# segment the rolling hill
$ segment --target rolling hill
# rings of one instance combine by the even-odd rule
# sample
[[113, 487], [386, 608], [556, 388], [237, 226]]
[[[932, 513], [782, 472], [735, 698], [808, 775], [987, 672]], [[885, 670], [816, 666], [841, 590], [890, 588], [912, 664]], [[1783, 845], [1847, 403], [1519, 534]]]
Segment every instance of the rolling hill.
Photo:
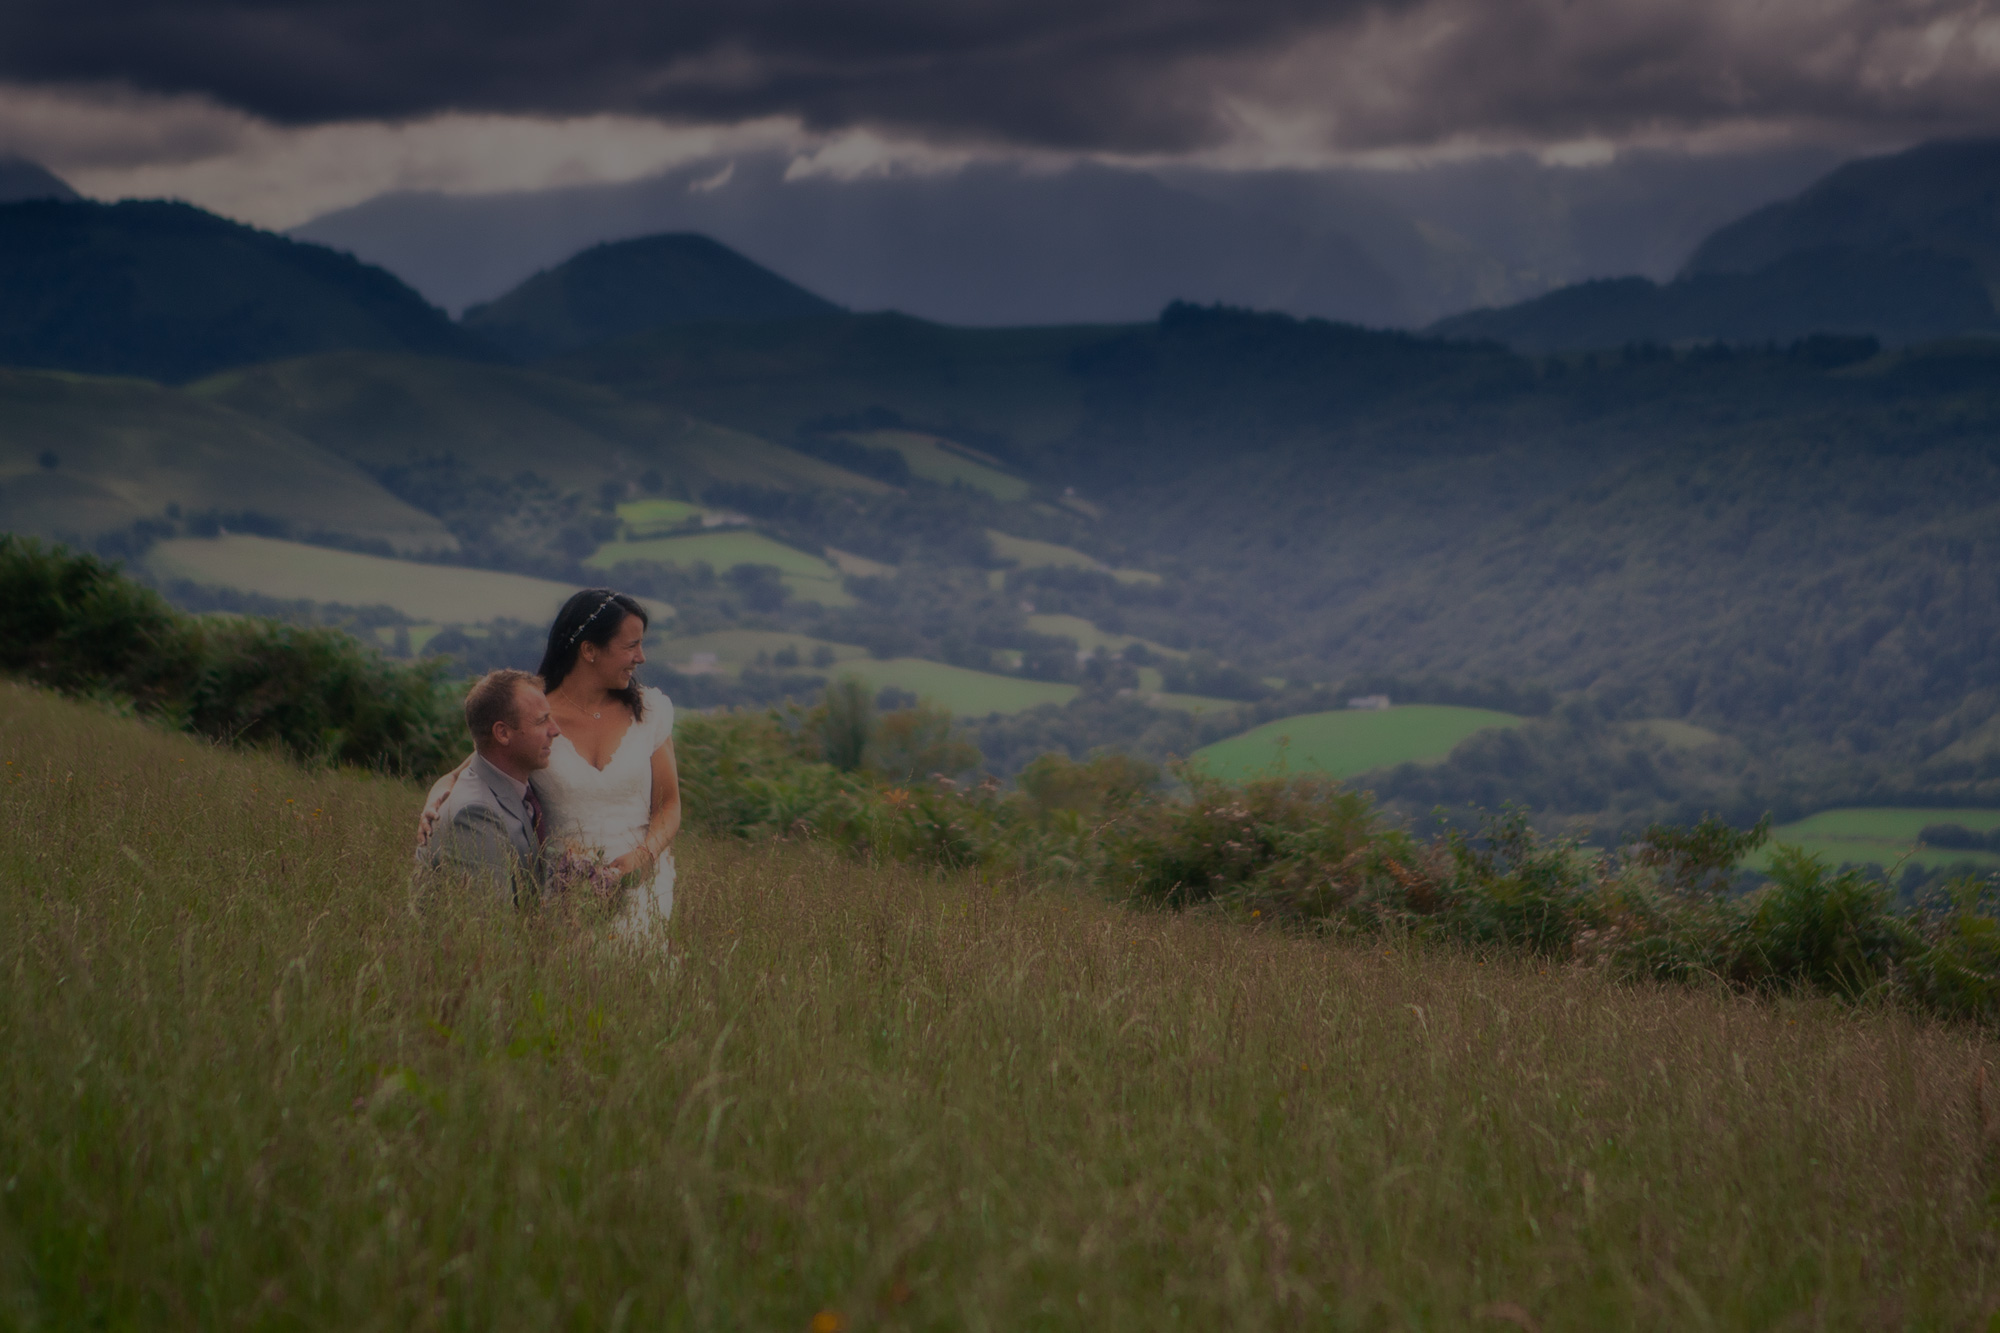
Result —
[[56, 372], [0, 369], [0, 529], [88, 543], [144, 520], [171, 527], [180, 520], [301, 533], [323, 532], [400, 551], [455, 550], [458, 542], [440, 521], [390, 494], [352, 463], [277, 424], [261, 421], [188, 393], [138, 380], [96, 378]]
[[497, 300], [467, 309], [463, 325], [524, 360], [538, 359], [607, 339], [674, 324], [795, 319], [842, 313], [841, 309], [706, 236], [682, 232], [598, 245], [532, 277]]
[[526, 472], [553, 478], [561, 490], [595, 494], [606, 481], [633, 482], [651, 469], [696, 491], [718, 481], [785, 489], [825, 488], [878, 494], [884, 485], [744, 432], [712, 425], [673, 409], [627, 399], [602, 388], [530, 370], [444, 358], [343, 351], [226, 372], [190, 386], [190, 393], [292, 430], [375, 472], [448, 461], [473, 474], [505, 478]]
[[340, 348], [365, 348], [491, 359], [493, 351], [391, 275], [322, 246], [298, 242], [223, 219], [184, 204], [154, 201], [111, 203], [41, 199], [0, 206], [0, 363], [182, 382], [227, 367]]

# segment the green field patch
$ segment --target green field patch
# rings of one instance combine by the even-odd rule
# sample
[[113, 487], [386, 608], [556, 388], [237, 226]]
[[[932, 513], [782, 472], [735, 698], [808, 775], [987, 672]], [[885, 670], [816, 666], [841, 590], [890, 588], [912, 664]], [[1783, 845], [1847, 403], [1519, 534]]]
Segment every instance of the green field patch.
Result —
[[[1108, 574], [1121, 583], [1159, 584], [1162, 576], [1150, 571], [1131, 569], [1113, 569], [1083, 552], [1060, 544], [1019, 537], [989, 528], [986, 532], [996, 556], [1020, 568], [1079, 568]], [[992, 586], [999, 588], [1005, 576], [997, 570], [991, 580]]]
[[634, 541], [607, 542], [585, 561], [586, 566], [608, 570], [627, 562], [649, 562], [682, 567], [705, 563], [720, 572], [742, 565], [776, 566], [791, 596], [833, 607], [853, 603], [841, 583], [842, 573], [830, 562], [751, 530], [736, 530]]
[[[570, 584], [504, 572], [418, 563], [255, 536], [234, 535], [211, 539], [188, 538], [161, 542], [151, 549], [144, 564], [157, 578], [179, 579], [277, 598], [361, 606], [385, 605], [414, 619], [440, 625], [478, 624], [504, 618], [532, 623], [549, 621], [577, 587]], [[642, 598], [658, 623], [672, 617], [672, 608], [664, 603]]]
[[787, 670], [830, 672], [833, 668], [813, 665], [814, 656], [822, 647], [832, 654], [836, 663], [867, 656], [866, 650], [855, 645], [836, 643], [801, 634], [779, 631], [731, 629], [686, 636], [671, 635], [664, 640], [659, 653], [677, 671], [718, 671], [733, 674], [755, 664], [761, 654], [769, 659], [789, 650], [798, 656], [799, 666]]
[[1027, 627], [1035, 633], [1073, 639], [1081, 651], [1090, 652], [1101, 650], [1117, 653], [1134, 644], [1141, 644], [1157, 654], [1174, 658], [1185, 657], [1185, 653], [1131, 635], [1117, 634], [1101, 630], [1092, 622], [1082, 617], [1062, 614], [1032, 614], [1026, 617]]
[[1073, 548], [1054, 543], [1014, 536], [994, 529], [987, 529], [987, 535], [997, 556], [1022, 568], [1059, 567], [1104, 571], [1108, 568], [1093, 557]]
[[1279, 719], [1195, 751], [1195, 757], [1217, 776], [1239, 780], [1275, 770], [1280, 763], [1289, 771], [1319, 771], [1341, 779], [1395, 764], [1441, 760], [1460, 742], [1483, 729], [1521, 725], [1526, 719], [1494, 710], [1419, 704], [1380, 710], [1334, 710]]
[[667, 499], [647, 499], [618, 504], [616, 512], [624, 527], [626, 540], [644, 539], [698, 524], [708, 515], [708, 511], [689, 502]]
[[836, 675], [854, 675], [876, 690], [889, 686], [908, 691], [959, 716], [981, 717], [996, 713], [1014, 713], [1047, 703], [1066, 704], [1080, 692], [1077, 685], [1004, 676], [916, 658], [876, 659], [862, 657], [842, 663]]
[[1954, 823], [1974, 832], [1989, 833], [2000, 828], [2000, 810], [1963, 808], [1949, 809], [1906, 807], [1854, 807], [1826, 810], [1774, 829], [1767, 845], [1745, 861], [1747, 865], [1760, 870], [1768, 868], [1774, 849], [1781, 844], [1798, 846], [1832, 864], [1874, 864], [1886, 867], [1902, 862], [1930, 869], [1967, 863], [1983, 867], [2000, 867], [2000, 853], [1968, 849], [1933, 847], [1917, 842], [1924, 826]]
[[960, 484], [986, 492], [1000, 500], [1010, 502], [1026, 500], [1030, 489], [1026, 481], [1005, 471], [999, 460], [940, 436], [911, 430], [890, 429], [849, 433], [848, 438], [867, 447], [893, 449], [905, 459], [913, 476], [942, 485]]

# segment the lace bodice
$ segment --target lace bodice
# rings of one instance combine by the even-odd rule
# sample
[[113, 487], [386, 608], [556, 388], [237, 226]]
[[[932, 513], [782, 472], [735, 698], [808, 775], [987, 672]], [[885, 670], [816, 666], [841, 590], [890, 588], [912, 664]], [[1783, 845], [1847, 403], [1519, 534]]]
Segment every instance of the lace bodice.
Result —
[[664, 692], [646, 686], [643, 690], [644, 717], [628, 729], [602, 771], [584, 759], [565, 735], [554, 742], [548, 766], [533, 776], [534, 787], [544, 806], [552, 839], [610, 860], [631, 851], [645, 835], [651, 815], [651, 757], [673, 735], [674, 707]]

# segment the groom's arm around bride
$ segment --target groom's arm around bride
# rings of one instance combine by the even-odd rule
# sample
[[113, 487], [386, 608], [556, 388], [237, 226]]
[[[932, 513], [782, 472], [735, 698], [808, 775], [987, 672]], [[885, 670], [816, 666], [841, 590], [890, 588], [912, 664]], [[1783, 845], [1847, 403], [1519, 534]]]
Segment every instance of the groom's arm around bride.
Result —
[[545, 833], [541, 810], [528, 778], [548, 764], [552, 743], [559, 734], [539, 678], [516, 670], [490, 672], [473, 685], [466, 698], [465, 714], [476, 752], [455, 783], [430, 835], [418, 853], [420, 866], [433, 875], [472, 885], [489, 901], [526, 905], [539, 890]]

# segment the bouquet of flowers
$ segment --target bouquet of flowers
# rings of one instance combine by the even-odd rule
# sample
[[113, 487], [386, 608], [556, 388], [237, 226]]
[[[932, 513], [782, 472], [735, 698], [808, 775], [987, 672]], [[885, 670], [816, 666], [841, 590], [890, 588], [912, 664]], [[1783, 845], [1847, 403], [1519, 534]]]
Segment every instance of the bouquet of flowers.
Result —
[[573, 848], [566, 848], [551, 862], [548, 879], [550, 893], [563, 896], [577, 890], [587, 890], [596, 900], [615, 903], [622, 889], [623, 876], [609, 864], [592, 855]]

